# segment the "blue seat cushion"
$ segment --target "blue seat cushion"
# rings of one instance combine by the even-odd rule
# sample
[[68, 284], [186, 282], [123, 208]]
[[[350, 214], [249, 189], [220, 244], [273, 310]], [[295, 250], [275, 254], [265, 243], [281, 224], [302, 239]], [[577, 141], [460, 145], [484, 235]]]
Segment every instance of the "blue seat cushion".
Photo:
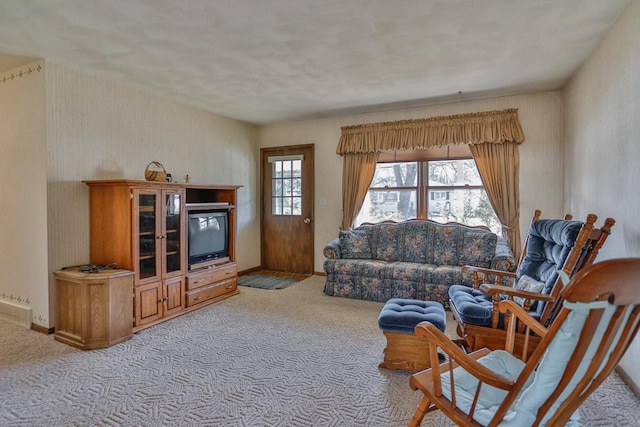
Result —
[[378, 325], [382, 331], [412, 334], [414, 333], [414, 329], [420, 322], [427, 321], [433, 324], [440, 330], [444, 332], [446, 325], [446, 315], [443, 305], [434, 301], [427, 301], [412, 299], [405, 299], [395, 298], [386, 302], [378, 317]]
[[[491, 298], [480, 291], [464, 285], [451, 285], [448, 292], [451, 303], [451, 309], [455, 311], [459, 317], [464, 323], [481, 326], [491, 326], [491, 317], [493, 304]], [[503, 320], [501, 315], [501, 322]]]

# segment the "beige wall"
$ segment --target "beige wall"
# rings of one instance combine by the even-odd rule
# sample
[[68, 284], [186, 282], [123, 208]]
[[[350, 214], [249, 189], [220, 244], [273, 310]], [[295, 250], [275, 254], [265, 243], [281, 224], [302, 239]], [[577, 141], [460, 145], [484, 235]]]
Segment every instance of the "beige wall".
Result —
[[[259, 246], [255, 244], [259, 231], [259, 213], [256, 205], [259, 178], [257, 177], [259, 153], [256, 127], [174, 102], [160, 96], [108, 81], [47, 61], [46, 73], [47, 155], [48, 227], [49, 279], [51, 272], [62, 267], [89, 262], [89, 234], [88, 189], [81, 180], [115, 178], [144, 179], [144, 169], [150, 161], [157, 160], [171, 173], [176, 181], [183, 182], [186, 174], [190, 175], [192, 183], [244, 185], [238, 192], [238, 236], [237, 247], [239, 270], [247, 269], [260, 264]], [[43, 326], [52, 326], [52, 309]]]
[[[565, 185], [564, 200], [567, 209], [580, 214], [594, 212], [615, 218], [617, 222], [610, 237], [602, 251], [599, 259], [640, 256], [640, 222], [637, 215], [640, 210], [640, 50], [637, 45], [640, 38], [640, 1], [634, 0], [565, 88], [564, 93]], [[640, 338], [637, 338], [620, 365], [636, 384], [640, 384]]]
[[[342, 158], [335, 153], [340, 136], [342, 126], [365, 123], [412, 119], [511, 108], [518, 108], [526, 139], [520, 146], [521, 169], [520, 173], [521, 211], [521, 230], [525, 236], [533, 210], [542, 209], [544, 217], [558, 217], [562, 212], [562, 152], [561, 147], [562, 125], [562, 107], [560, 94], [556, 91], [537, 94], [472, 101], [408, 109], [314, 120], [267, 125], [259, 128], [259, 141], [262, 148], [267, 147], [314, 143], [315, 147], [315, 271], [322, 271], [323, 257], [322, 250], [325, 244], [337, 237], [342, 211], [341, 189], [342, 171]], [[326, 198], [329, 204], [321, 207], [318, 202], [320, 198]]]
[[16, 68], [0, 75], [0, 180], [3, 188], [0, 192], [0, 234], [1, 238], [0, 271], [0, 300], [31, 309], [34, 323], [48, 322], [47, 265], [47, 229], [46, 214], [47, 204], [46, 181], [46, 168], [45, 77], [44, 62], [40, 61]]

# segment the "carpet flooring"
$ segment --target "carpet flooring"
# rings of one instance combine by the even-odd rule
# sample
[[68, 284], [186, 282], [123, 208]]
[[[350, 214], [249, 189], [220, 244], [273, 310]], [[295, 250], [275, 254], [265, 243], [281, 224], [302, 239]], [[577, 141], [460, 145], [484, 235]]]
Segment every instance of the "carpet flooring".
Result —
[[280, 277], [272, 275], [262, 274], [250, 274], [238, 277], [238, 285], [243, 286], [264, 289], [277, 290], [286, 288], [300, 281], [298, 278], [286, 277]]
[[[314, 276], [288, 288], [276, 291], [242, 287], [240, 294], [139, 332], [130, 340], [106, 349], [82, 351], [55, 341], [51, 337], [0, 321], [0, 426], [294, 426], [406, 426], [419, 400], [420, 394], [409, 389], [407, 372], [377, 369], [386, 342], [375, 321], [383, 304], [325, 296], [322, 292], [324, 277]], [[612, 375], [587, 401], [581, 409], [584, 424], [588, 426], [638, 426], [640, 403], [616, 374]], [[431, 427], [452, 425], [440, 412], [428, 413], [421, 426]], [[446, 331], [450, 334], [455, 325], [450, 320]]]

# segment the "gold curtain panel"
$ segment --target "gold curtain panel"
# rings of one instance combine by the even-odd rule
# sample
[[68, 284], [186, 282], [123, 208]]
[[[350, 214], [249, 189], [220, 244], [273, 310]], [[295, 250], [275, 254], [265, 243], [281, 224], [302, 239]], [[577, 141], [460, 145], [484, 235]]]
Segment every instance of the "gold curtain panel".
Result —
[[337, 150], [337, 154], [358, 153], [376, 153], [386, 150], [401, 150], [424, 149], [462, 143], [467, 144], [514, 142], [519, 143], [524, 142], [524, 134], [518, 116], [518, 109], [507, 109], [499, 111], [493, 111], [390, 122], [374, 123], [342, 127], [342, 133]]

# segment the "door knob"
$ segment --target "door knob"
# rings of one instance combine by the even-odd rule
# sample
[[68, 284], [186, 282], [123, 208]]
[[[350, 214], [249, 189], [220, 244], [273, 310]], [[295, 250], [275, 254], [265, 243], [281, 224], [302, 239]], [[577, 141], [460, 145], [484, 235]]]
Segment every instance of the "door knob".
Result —
[[311, 219], [307, 217], [307, 219], [306, 217], [303, 221], [305, 224], [309, 224], [311, 221]]

